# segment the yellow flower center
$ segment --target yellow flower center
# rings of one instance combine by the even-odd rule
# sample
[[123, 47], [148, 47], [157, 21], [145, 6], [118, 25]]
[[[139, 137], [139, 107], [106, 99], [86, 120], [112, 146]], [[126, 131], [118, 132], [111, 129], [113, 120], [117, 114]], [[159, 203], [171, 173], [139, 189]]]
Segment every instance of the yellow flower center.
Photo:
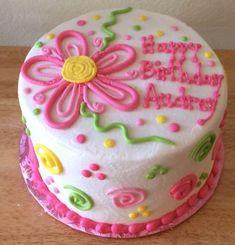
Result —
[[97, 72], [97, 68], [95, 63], [90, 57], [86, 56], [72, 56], [68, 58], [64, 62], [61, 73], [64, 80], [74, 83], [85, 83], [90, 81], [95, 77]]

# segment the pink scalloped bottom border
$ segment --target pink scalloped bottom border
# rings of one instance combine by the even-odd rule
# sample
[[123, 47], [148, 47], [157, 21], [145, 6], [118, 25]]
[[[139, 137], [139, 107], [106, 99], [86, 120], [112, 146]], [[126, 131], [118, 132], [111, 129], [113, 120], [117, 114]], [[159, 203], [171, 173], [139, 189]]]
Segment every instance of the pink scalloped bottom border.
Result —
[[139, 223], [127, 225], [119, 224], [111, 224], [98, 222], [82, 217], [71, 210], [57, 199], [55, 195], [49, 191], [46, 185], [43, 181], [38, 170], [38, 163], [30, 138], [23, 132], [20, 144], [20, 162], [21, 170], [27, 186], [30, 192], [47, 213], [56, 219], [74, 229], [98, 236], [118, 238], [131, 238], [145, 236], [163, 231], [172, 228], [186, 220], [200, 209], [208, 200], [212, 195], [218, 183], [219, 178], [221, 174], [224, 158], [224, 149], [222, 140], [221, 139], [217, 147], [212, 170], [204, 184], [199, 190], [199, 191], [191, 196], [181, 205], [174, 210], [157, 219], [144, 223]]

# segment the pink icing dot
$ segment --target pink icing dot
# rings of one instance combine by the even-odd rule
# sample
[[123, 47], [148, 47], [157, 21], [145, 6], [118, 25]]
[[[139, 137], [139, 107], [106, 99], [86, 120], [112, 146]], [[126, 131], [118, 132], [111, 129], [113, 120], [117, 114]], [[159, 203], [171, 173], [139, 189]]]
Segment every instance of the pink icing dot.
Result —
[[167, 224], [171, 223], [176, 216], [176, 214], [173, 210], [173, 212], [170, 212], [164, 215], [161, 219], [162, 224], [168, 225]]
[[132, 38], [131, 35], [130, 35], [126, 34], [128, 35], [124, 35], [124, 39], [126, 40], [130, 40]]
[[23, 90], [25, 94], [30, 94], [32, 91], [32, 89], [30, 88], [26, 88]]
[[94, 35], [95, 33], [95, 31], [94, 30], [90, 30], [90, 32], [89, 30], [87, 34], [90, 36]]
[[66, 214], [68, 210], [68, 208], [63, 204], [61, 203], [56, 206], [55, 207], [58, 213], [59, 212], [61, 214], [66, 215]]
[[158, 228], [161, 224], [161, 222], [159, 218], [158, 220], [157, 220], [147, 223], [146, 228], [147, 231], [152, 232]]
[[172, 31], [178, 31], [178, 27], [176, 26], [171, 26]]
[[59, 189], [56, 187], [53, 188], [54, 193], [58, 194], [59, 193], [60, 193]]
[[111, 231], [116, 234], [118, 234], [127, 233], [128, 231], [128, 226], [127, 225], [117, 224], [113, 224], [111, 227]]
[[196, 205], [198, 201], [198, 199], [197, 194], [192, 195], [189, 199], [188, 202], [188, 203], [191, 207]]
[[86, 21], [84, 20], [78, 20], [77, 23], [78, 26], [84, 26], [86, 23]]
[[96, 231], [100, 233], [110, 233], [111, 229], [111, 225], [109, 224], [102, 223], [98, 223], [95, 228]]
[[83, 144], [86, 140], [86, 136], [84, 134], [80, 134], [76, 136], [76, 140], [79, 144]]
[[32, 179], [35, 181], [40, 181], [41, 180], [41, 176], [40, 176], [39, 172], [34, 172], [32, 175]]
[[92, 173], [88, 170], [85, 169], [81, 171], [81, 174], [85, 177], [91, 177], [92, 175]]
[[53, 195], [55, 194], [49, 193], [48, 193], [46, 197], [47, 200], [50, 204], [54, 204], [57, 200], [55, 196]]
[[144, 119], [140, 118], [138, 118], [135, 123], [136, 123], [136, 125], [140, 126], [144, 124], [145, 123]]
[[201, 189], [198, 194], [198, 196], [200, 199], [204, 199], [206, 196], [209, 190], [209, 187], [206, 185], [204, 185]]
[[54, 183], [54, 180], [52, 176], [49, 176], [48, 179], [51, 183]]
[[75, 223], [78, 223], [79, 221], [79, 216], [74, 212], [70, 210], [70, 212], [69, 210], [66, 214], [66, 217]]
[[185, 203], [183, 204], [176, 209], [176, 213], [178, 217], [182, 216], [184, 214], [188, 211], [189, 207], [187, 203]]
[[46, 178], [45, 181], [46, 184], [49, 185], [52, 183], [54, 183], [54, 179], [50, 176]]
[[215, 162], [213, 166], [212, 171], [213, 175], [216, 176], [219, 171], [219, 166], [218, 162]]
[[91, 163], [89, 166], [90, 169], [94, 171], [96, 171], [100, 169], [100, 166], [99, 165], [95, 163]]
[[209, 187], [212, 187], [214, 183], [214, 177], [212, 173], [211, 173], [207, 179], [207, 182], [206, 182]]
[[215, 66], [215, 61], [211, 60], [209, 60], [208, 62], [207, 60], [207, 65], [211, 67]]
[[52, 184], [51, 183], [47, 177], [45, 180], [45, 183], [48, 185]]
[[178, 132], [180, 129], [180, 125], [176, 123], [171, 123], [168, 127], [168, 129], [172, 132]]
[[157, 60], [154, 62], [155, 66], [160, 66], [161, 65], [161, 61]]
[[145, 224], [144, 223], [141, 223], [137, 224], [133, 224], [129, 225], [128, 230], [130, 233], [135, 234], [141, 232], [144, 228]]
[[80, 223], [80, 225], [87, 229], [94, 229], [96, 225], [96, 222], [93, 221], [89, 219], [85, 218], [81, 218]]
[[198, 119], [197, 122], [198, 125], [203, 125], [204, 121], [202, 119]]
[[103, 180], [106, 179], [106, 175], [103, 173], [97, 173], [96, 176], [99, 180]]

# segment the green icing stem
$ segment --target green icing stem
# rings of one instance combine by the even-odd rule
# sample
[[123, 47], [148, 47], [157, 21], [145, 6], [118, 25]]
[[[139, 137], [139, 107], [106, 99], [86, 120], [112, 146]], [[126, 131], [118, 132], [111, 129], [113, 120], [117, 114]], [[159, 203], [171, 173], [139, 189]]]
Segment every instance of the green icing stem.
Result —
[[137, 138], [130, 138], [129, 135], [128, 129], [126, 125], [122, 123], [112, 123], [104, 127], [100, 126], [99, 124], [100, 116], [96, 113], [88, 111], [86, 111], [86, 104], [83, 102], [82, 101], [80, 108], [80, 112], [81, 116], [86, 117], [91, 117], [94, 119], [93, 124], [94, 129], [99, 132], [106, 132], [116, 128], [119, 128], [122, 132], [123, 137], [127, 144], [135, 144], [153, 141], [158, 142], [165, 144], [171, 145], [175, 145], [176, 144], [172, 141], [168, 139], [162, 137], [156, 136], [152, 136]]
[[111, 30], [107, 28], [115, 24], [116, 24], [117, 20], [116, 16], [120, 14], [122, 14], [130, 12], [132, 9], [133, 8], [129, 7], [128, 8], [116, 10], [111, 12], [110, 16], [110, 20], [107, 21], [102, 24], [102, 31], [108, 35], [108, 36], [103, 38], [103, 43], [101, 49], [102, 50], [104, 50], [109, 44], [112, 41], [116, 38], [116, 33], [115, 33]]

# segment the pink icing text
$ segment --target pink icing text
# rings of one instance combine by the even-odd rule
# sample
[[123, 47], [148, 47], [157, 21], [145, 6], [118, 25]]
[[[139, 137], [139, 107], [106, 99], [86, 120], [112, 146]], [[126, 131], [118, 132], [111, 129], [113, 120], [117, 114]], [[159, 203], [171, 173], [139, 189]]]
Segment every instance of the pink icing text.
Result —
[[[219, 93], [224, 76], [221, 74], [203, 74], [201, 68], [201, 63], [198, 57], [198, 53], [201, 47], [200, 44], [191, 42], [187, 43], [179, 42], [165, 42], [159, 43], [155, 42], [153, 35], [141, 37], [141, 46], [143, 54], [165, 54], [169, 55], [168, 63], [163, 66], [159, 60], [154, 61], [146, 60], [141, 60], [139, 70], [139, 78], [143, 80], [152, 79], [157, 81], [179, 83], [182, 85], [178, 90], [179, 95], [168, 93], [158, 92], [156, 86], [152, 82], [148, 84], [145, 96], [144, 97], [144, 107], [149, 108], [152, 102], [157, 110], [163, 107], [174, 108], [179, 108], [187, 110], [199, 110], [205, 112], [209, 112], [209, 115], [205, 118], [197, 120], [197, 124], [204, 125], [213, 115], [215, 111], [220, 93]], [[212, 96], [205, 98], [201, 98], [187, 94], [186, 93], [186, 89], [183, 85], [187, 84], [199, 86], [206, 85], [214, 89]], [[184, 67], [187, 61], [194, 68], [195, 72], [191, 73], [187, 72]]]

